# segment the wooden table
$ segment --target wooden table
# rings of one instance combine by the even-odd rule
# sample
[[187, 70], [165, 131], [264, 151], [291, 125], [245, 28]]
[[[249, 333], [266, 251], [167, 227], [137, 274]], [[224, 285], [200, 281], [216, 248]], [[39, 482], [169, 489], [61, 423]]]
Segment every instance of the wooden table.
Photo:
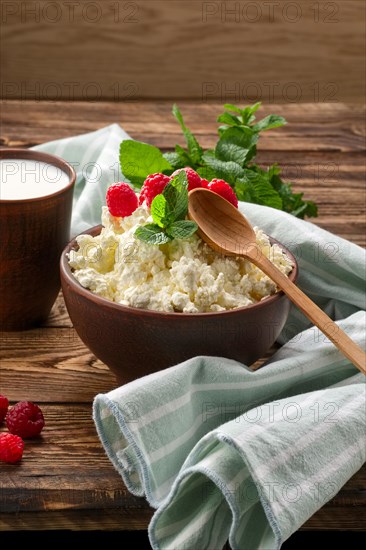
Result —
[[[26, 442], [24, 457], [19, 465], [0, 464], [0, 530], [36, 529], [101, 529], [106, 530], [145, 529], [152, 514], [144, 499], [131, 496], [106, 456], [97, 437], [91, 416], [91, 402], [96, 393], [109, 391], [115, 384], [114, 378], [105, 365], [98, 361], [82, 343], [73, 328], [60, 295], [45, 326], [31, 331], [1, 334], [0, 392], [12, 400], [33, 400], [41, 405], [47, 420], [42, 439]], [[263, 115], [272, 112], [285, 115], [290, 123], [285, 128], [264, 134], [259, 147], [259, 161], [265, 165], [277, 161], [284, 167], [287, 178], [296, 180], [295, 187], [319, 203], [319, 216], [315, 223], [360, 245], [365, 246], [364, 129], [362, 124], [364, 111], [361, 106], [333, 103], [272, 106], [263, 109]], [[170, 102], [92, 103], [70, 103], [10, 101], [1, 103], [2, 121], [1, 145], [27, 147], [47, 141], [94, 130], [115, 122], [119, 123], [135, 138], [166, 148], [182, 142], [178, 127], [170, 113]], [[314, 515], [303, 529], [363, 529], [366, 506], [366, 469], [362, 468], [342, 489], [337, 496]], [[221, 105], [182, 102], [180, 106], [188, 124], [198, 136], [203, 146], [213, 145], [215, 137], [215, 118], [221, 111]]]

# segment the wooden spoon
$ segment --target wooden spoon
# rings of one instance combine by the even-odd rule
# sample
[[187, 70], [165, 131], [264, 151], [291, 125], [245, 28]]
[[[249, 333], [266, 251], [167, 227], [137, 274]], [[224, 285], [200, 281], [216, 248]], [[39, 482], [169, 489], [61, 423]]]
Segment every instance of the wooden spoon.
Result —
[[188, 213], [190, 218], [196, 222], [199, 227], [198, 232], [202, 239], [208, 243], [211, 248], [226, 255], [245, 257], [258, 267], [275, 282], [278, 287], [285, 292], [288, 297], [336, 346], [360, 371], [366, 374], [366, 353], [354, 342], [308, 297], [262, 253], [260, 248], [256, 243], [256, 235], [251, 225], [238, 209], [219, 195], [203, 188], [193, 189], [189, 194], [189, 202]]

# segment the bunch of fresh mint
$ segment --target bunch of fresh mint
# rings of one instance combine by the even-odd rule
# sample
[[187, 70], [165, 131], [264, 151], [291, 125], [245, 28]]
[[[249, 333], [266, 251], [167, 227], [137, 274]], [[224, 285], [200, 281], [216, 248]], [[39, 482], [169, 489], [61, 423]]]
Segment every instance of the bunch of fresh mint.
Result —
[[198, 228], [196, 223], [185, 219], [188, 211], [188, 182], [186, 173], [182, 171], [172, 178], [165, 188], [162, 194], [157, 195], [153, 200], [151, 204], [151, 213], [154, 223], [146, 224], [137, 228], [135, 235], [137, 238], [150, 244], [158, 245], [166, 243], [174, 239], [188, 239]]
[[179, 123], [186, 141], [187, 150], [177, 144], [174, 152], [163, 153], [156, 147], [140, 142], [130, 140], [122, 141], [120, 149], [120, 159], [122, 171], [134, 186], [140, 188], [149, 174], [160, 172], [170, 176], [176, 169], [188, 166], [197, 171], [200, 176], [208, 180], [215, 178], [223, 179], [231, 185], [239, 200], [268, 206], [288, 212], [300, 218], [317, 216], [317, 207], [314, 202], [303, 200], [303, 193], [294, 193], [290, 183], [283, 182], [280, 176], [280, 169], [276, 164], [265, 170], [254, 163], [257, 150], [257, 144], [261, 132], [285, 125], [286, 121], [282, 116], [270, 115], [257, 122], [254, 114], [262, 104], [257, 103], [242, 109], [230, 104], [224, 105], [225, 112], [218, 117], [217, 121], [222, 124], [218, 129], [219, 138], [214, 149], [204, 150], [190, 130], [186, 127], [181, 113], [177, 106], [173, 106], [173, 114]]

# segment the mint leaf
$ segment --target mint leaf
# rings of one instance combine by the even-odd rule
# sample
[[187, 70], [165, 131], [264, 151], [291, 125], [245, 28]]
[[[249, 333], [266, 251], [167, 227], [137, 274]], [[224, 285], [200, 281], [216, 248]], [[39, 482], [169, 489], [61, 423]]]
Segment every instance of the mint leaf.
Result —
[[163, 195], [166, 201], [169, 215], [169, 220], [172, 221], [183, 220], [187, 214], [188, 208], [188, 182], [186, 173], [182, 170], [180, 173], [173, 177], [163, 191]]
[[158, 225], [154, 224], [147, 224], [144, 226], [138, 227], [135, 232], [135, 236], [140, 240], [153, 245], [158, 245], [166, 243], [170, 241], [171, 239]]
[[254, 113], [258, 110], [262, 103], [258, 102], [252, 106], [249, 106], [244, 109], [241, 109], [231, 104], [225, 104], [224, 108], [228, 110], [236, 113], [241, 116], [235, 116], [230, 114], [226, 112], [219, 116], [217, 120], [219, 122], [221, 122], [230, 126], [249, 126], [255, 119]]
[[[268, 168], [268, 176], [273, 186], [273, 184], [272, 178], [280, 174], [281, 170], [277, 163], [274, 164]], [[278, 190], [276, 186], [274, 184], [274, 187]]]
[[242, 124], [244, 125], [248, 125], [252, 123], [255, 119], [254, 113], [261, 107], [261, 102], [257, 102], [256, 104], [247, 107], [241, 111]]
[[175, 149], [180, 158], [182, 163], [183, 163], [183, 167], [187, 166], [191, 166], [192, 167], [196, 165], [189, 155], [185, 150], [185, 149], [178, 145], [176, 145]]
[[167, 152], [163, 154], [164, 157], [172, 167], [175, 171], [177, 169], [184, 168], [187, 164], [184, 162], [179, 154], [175, 152]]
[[249, 148], [256, 144], [259, 138], [258, 134], [253, 131], [251, 127], [243, 126], [237, 127], [227, 128], [221, 137], [221, 141], [229, 141], [234, 143], [244, 148]]
[[280, 127], [287, 124], [287, 122], [285, 118], [281, 116], [273, 115], [269, 115], [251, 127], [256, 132], [265, 131], [273, 128]]
[[200, 177], [210, 181], [216, 177], [216, 172], [211, 168], [207, 166], [204, 166], [197, 169], [197, 173], [201, 176]]
[[257, 171], [245, 169], [243, 177], [237, 180], [235, 188], [239, 200], [269, 206], [276, 209], [282, 209], [282, 200], [279, 194], [272, 186], [268, 177], [268, 173], [261, 170]]
[[244, 175], [244, 171], [242, 167], [237, 163], [233, 161], [228, 161], [228, 162], [218, 159], [213, 155], [206, 151], [203, 156], [203, 160], [206, 165], [214, 171], [216, 178], [223, 179], [232, 186], [234, 186], [237, 179]]
[[194, 163], [199, 163], [202, 157], [203, 151], [197, 140], [190, 130], [186, 127], [184, 122], [183, 117], [177, 105], [175, 103], [173, 106], [172, 112], [175, 117], [179, 123], [183, 132], [188, 147], [189, 155], [192, 159]]
[[161, 151], [157, 148], [151, 145], [131, 140], [123, 140], [120, 146], [120, 161], [122, 172], [129, 181], [137, 187], [141, 187], [148, 175], [159, 172], [172, 171], [172, 167], [164, 157]]
[[235, 127], [225, 129], [216, 145], [215, 154], [216, 158], [226, 161], [233, 161], [243, 166], [251, 160], [255, 155], [256, 150], [255, 145], [258, 140], [258, 134], [254, 133], [250, 128], [240, 127], [242, 128]]
[[241, 119], [237, 116], [235, 116], [225, 112], [217, 118], [217, 122], [218, 122], [229, 125], [230, 126], [237, 126], [241, 125]]
[[169, 222], [169, 209], [167, 201], [165, 197], [161, 193], [153, 199], [151, 206], [151, 213], [153, 220], [159, 227], [164, 228]]
[[302, 212], [300, 216], [298, 214], [294, 214], [298, 217], [302, 217], [303, 220], [305, 216], [312, 217], [317, 217], [318, 215], [318, 208], [316, 204], [312, 201], [305, 201], [306, 207], [306, 209]]
[[227, 110], [241, 114], [242, 112], [242, 110], [238, 107], [232, 104], [224, 104], [224, 108]]
[[268, 170], [268, 174], [271, 184], [281, 197], [283, 203], [282, 208], [283, 210], [292, 214], [293, 215], [302, 219], [306, 216], [310, 217], [314, 217], [318, 216], [317, 207], [313, 201], [303, 201], [303, 193], [295, 193], [293, 192], [291, 183], [284, 183], [281, 179], [280, 174], [281, 170], [277, 165], [273, 165]]
[[168, 227], [167, 232], [170, 237], [177, 239], [186, 239], [190, 237], [197, 231], [198, 227], [196, 223], [192, 221], [186, 220], [181, 220], [173, 223]]

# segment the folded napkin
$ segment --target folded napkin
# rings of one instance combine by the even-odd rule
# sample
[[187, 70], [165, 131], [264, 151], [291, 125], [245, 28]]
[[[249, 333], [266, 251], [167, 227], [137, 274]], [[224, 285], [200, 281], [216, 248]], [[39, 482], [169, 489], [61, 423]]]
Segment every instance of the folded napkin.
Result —
[[[221, 548], [228, 538], [232, 549], [275, 550], [313, 514], [339, 491], [342, 486], [362, 465], [366, 459], [365, 416], [365, 377], [293, 306], [279, 341], [285, 345], [256, 373], [236, 361], [215, 357], [199, 357], [137, 380], [104, 395], [97, 395], [94, 402], [94, 419], [103, 447], [132, 494], [145, 497], [156, 510], [149, 527], [150, 542], [154, 549], [205, 550]], [[365, 251], [356, 245], [285, 213], [262, 206], [241, 203], [240, 208], [250, 221], [287, 246], [296, 256], [300, 270], [298, 285], [315, 301], [362, 347], [366, 348]], [[37, 149], [57, 154], [78, 165], [72, 230], [73, 234], [100, 222], [100, 210], [108, 184], [123, 177], [117, 170], [119, 141], [128, 137], [116, 124], [93, 133], [43, 145]]]

